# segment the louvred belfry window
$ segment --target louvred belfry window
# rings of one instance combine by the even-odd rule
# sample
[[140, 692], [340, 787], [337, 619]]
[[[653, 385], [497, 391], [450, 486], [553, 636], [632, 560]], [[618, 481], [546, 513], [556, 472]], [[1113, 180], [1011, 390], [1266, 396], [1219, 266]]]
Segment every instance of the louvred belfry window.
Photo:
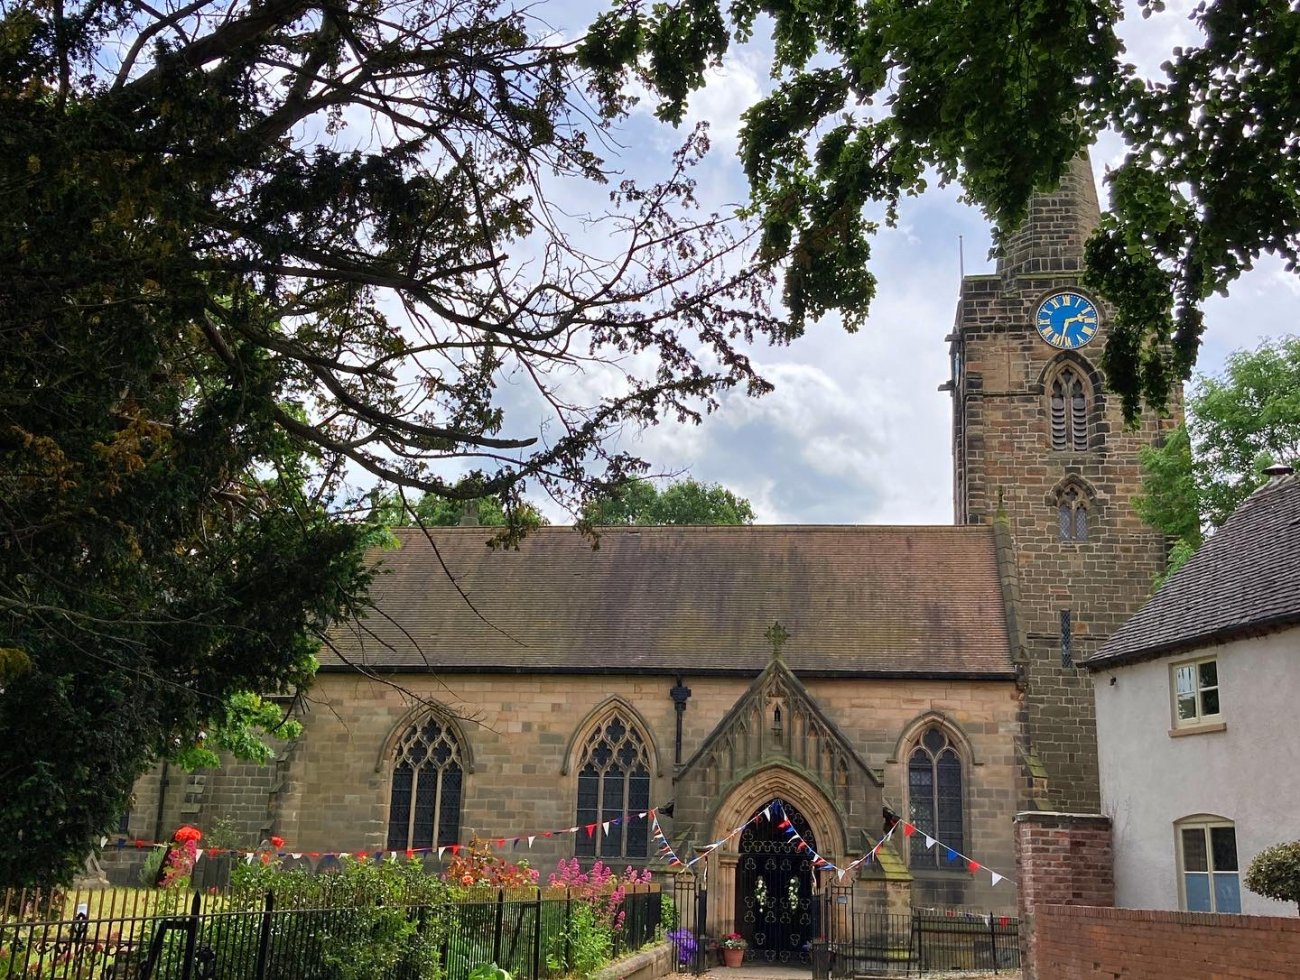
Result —
[[[650, 807], [650, 764], [644, 740], [639, 731], [619, 714], [614, 714], [596, 728], [587, 739], [578, 769], [576, 834], [575, 851], [576, 856], [643, 857], [648, 855], [648, 820], [638, 817]], [[611, 820], [607, 832], [603, 824]]]
[[454, 733], [438, 719], [429, 717], [407, 730], [398, 743], [393, 765], [387, 847], [391, 850], [439, 846], [458, 843], [463, 777], [460, 748]]
[[1083, 379], [1077, 371], [1071, 368], [1064, 368], [1056, 377], [1052, 384], [1050, 404], [1052, 449], [1057, 450], [1086, 451], [1088, 447], [1086, 390]]

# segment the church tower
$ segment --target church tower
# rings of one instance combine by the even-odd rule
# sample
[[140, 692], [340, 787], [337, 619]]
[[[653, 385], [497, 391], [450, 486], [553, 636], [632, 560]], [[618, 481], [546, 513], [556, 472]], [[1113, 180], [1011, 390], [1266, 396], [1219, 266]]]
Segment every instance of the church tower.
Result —
[[1099, 366], [1113, 312], [1099, 297], [1082, 287], [1083, 246], [1100, 221], [1096, 189], [1087, 156], [1076, 157], [1056, 191], [1034, 194], [1025, 224], [1005, 243], [995, 274], [964, 277], [951, 342], [952, 370], [955, 520], [958, 524], [991, 523], [998, 527], [1016, 659], [1023, 678], [1026, 763], [1037, 776], [1046, 775], [1046, 798], [1037, 801], [1055, 809], [1096, 812], [1099, 796], [1092, 686], [1079, 664], [1143, 603], [1165, 561], [1165, 541], [1135, 515], [1132, 499], [1140, 492], [1139, 449], [1154, 443], [1181, 418], [1181, 390], [1170, 397], [1174, 418], [1158, 419], [1148, 412], [1135, 429], [1124, 426], [1119, 398], [1107, 391]]

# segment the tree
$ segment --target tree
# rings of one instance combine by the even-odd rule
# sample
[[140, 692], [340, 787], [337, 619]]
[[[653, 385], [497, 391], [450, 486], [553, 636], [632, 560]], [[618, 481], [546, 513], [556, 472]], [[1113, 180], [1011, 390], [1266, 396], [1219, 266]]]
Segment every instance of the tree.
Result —
[[1300, 338], [1287, 338], [1229, 356], [1223, 377], [1201, 377], [1186, 406], [1187, 422], [1172, 433], [1162, 446], [1144, 449], [1140, 458], [1144, 472], [1143, 494], [1136, 502], [1138, 511], [1145, 521], [1179, 543], [1170, 566], [1175, 570], [1200, 545], [1205, 531], [1220, 526], [1252, 492], [1265, 482], [1264, 469], [1276, 462], [1300, 466]]
[[601, 498], [591, 502], [583, 515], [585, 521], [593, 525], [740, 525], [753, 523], [754, 515], [751, 503], [720, 485], [701, 483], [689, 478], [668, 484], [662, 491], [647, 479], [632, 480]]
[[1297, 903], [1300, 909], [1300, 840], [1271, 846], [1260, 852], [1251, 862], [1245, 878], [1246, 887], [1260, 896], [1280, 901]]
[[[658, 97], [661, 118], [681, 120], [688, 95], [703, 82], [703, 70], [770, 16], [775, 47], [775, 91], [747, 112], [740, 149], [768, 257], [791, 255], [783, 273], [792, 334], [826, 309], [842, 309], [851, 328], [863, 322], [875, 285], [866, 265], [873, 226], [862, 212], [867, 203], [883, 203], [887, 222], [893, 222], [901, 198], [924, 188], [926, 167], [960, 182], [1004, 235], [1021, 223], [1030, 191], [1055, 185], [1070, 161], [1104, 125], [1116, 130], [1129, 146], [1124, 162], [1109, 175], [1112, 208], [1088, 247], [1088, 282], [1117, 306], [1104, 357], [1108, 383], [1134, 418], [1143, 398], [1163, 406], [1175, 379], [1189, 378], [1203, 331], [1201, 302], [1226, 288], [1264, 252], [1280, 255], [1293, 272], [1300, 257], [1300, 161], [1291, 150], [1300, 136], [1300, 15], [1287, 0], [1200, 2], [1192, 15], [1205, 41], [1173, 50], [1154, 81], [1139, 78], [1116, 31], [1123, 8], [1117, 0], [931, 0], [925, 3], [843, 2], [658, 4], [654, 7], [618, 0], [585, 41], [584, 60], [616, 94], [621, 72], [637, 74]], [[1137, 0], [1144, 17], [1163, 11], [1163, 0]]]
[[[332, 620], [359, 612], [369, 578], [361, 553], [377, 532], [353, 483], [360, 472], [448, 499], [494, 498], [512, 516], [529, 483], [576, 502], [641, 470], [643, 463], [607, 441], [624, 426], [669, 417], [697, 421], [726, 389], [765, 391], [740, 345], [787, 332], [765, 304], [772, 263], [751, 256], [751, 236], [736, 218], [699, 212], [690, 171], [708, 147], [703, 132], [689, 133], [659, 183], [616, 182], [605, 211], [571, 217], [547, 203], [555, 179], [605, 185], [611, 174], [594, 151], [610, 118], [585, 99], [572, 47], [548, 43], [524, 14], [490, 0], [353, 4], [197, 0], [152, 6], [117, 0], [47, 4], [18, 0], [0, 8], [0, 428], [0, 886], [65, 880], [123, 805], [133, 781], [153, 759], [186, 753], [201, 732], [244, 727], [237, 701], [249, 692], [291, 695], [310, 682], [316, 647]], [[497, 389], [529, 383], [547, 418], [533, 431], [507, 415]], [[606, 392], [581, 402], [564, 390], [563, 379], [592, 362], [605, 364]], [[608, 247], [598, 256], [571, 243], [566, 231], [579, 225], [604, 232]]]

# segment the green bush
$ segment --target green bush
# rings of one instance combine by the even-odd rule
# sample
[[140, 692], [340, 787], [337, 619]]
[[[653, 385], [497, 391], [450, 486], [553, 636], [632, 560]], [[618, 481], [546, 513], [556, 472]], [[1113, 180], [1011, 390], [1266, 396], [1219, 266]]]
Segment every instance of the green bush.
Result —
[[1251, 863], [1245, 878], [1246, 887], [1257, 894], [1276, 900], [1296, 903], [1300, 908], [1300, 840], [1272, 846], [1260, 852]]
[[[210, 948], [216, 956], [218, 977], [251, 977], [257, 956], [266, 893], [273, 895], [266, 980], [299, 980], [308, 974], [315, 980], [364, 980], [395, 975], [412, 980], [441, 980], [440, 952], [450, 919], [446, 884], [426, 873], [419, 861], [358, 861], [344, 857], [337, 871], [316, 875], [304, 869], [285, 869], [277, 861], [236, 864], [223, 909], [208, 916], [198, 946]], [[172, 948], [183, 935], [177, 932], [168, 937], [166, 954], [153, 976], [159, 980], [181, 980], [183, 964]]]
[[[613, 930], [592, 905], [584, 902], [575, 902], [572, 906], [567, 928], [561, 932], [546, 954], [547, 966], [551, 971], [582, 978], [588, 978], [612, 959], [613, 943]], [[569, 955], [565, 957], [566, 949]]]

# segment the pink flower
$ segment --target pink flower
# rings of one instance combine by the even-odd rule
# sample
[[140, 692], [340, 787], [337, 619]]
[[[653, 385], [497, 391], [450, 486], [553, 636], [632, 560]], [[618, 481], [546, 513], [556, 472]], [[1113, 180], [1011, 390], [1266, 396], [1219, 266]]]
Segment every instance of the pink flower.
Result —
[[283, 838], [278, 836], [271, 836], [270, 841], [272, 846], [278, 849], [283, 847], [285, 842]]
[[461, 879], [462, 885], [469, 886], [473, 885], [475, 880], [473, 874], [469, 873], [465, 873]]

